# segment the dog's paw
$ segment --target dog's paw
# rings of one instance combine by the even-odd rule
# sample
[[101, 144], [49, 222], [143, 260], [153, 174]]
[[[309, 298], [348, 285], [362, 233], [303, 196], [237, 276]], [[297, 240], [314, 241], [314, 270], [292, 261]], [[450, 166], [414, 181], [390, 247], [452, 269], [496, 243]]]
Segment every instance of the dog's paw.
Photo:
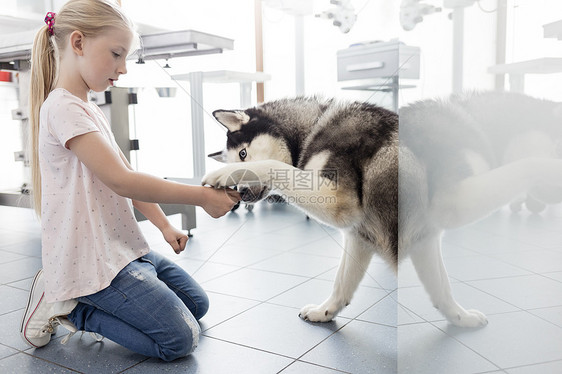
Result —
[[248, 203], [254, 203], [259, 201], [267, 197], [270, 190], [269, 186], [261, 185], [253, 185], [249, 184], [249, 185], [240, 184], [238, 187], [238, 191], [240, 194], [241, 200]]
[[271, 179], [274, 174], [275, 167], [280, 163], [272, 160], [267, 160], [265, 161], [242, 163], [235, 163], [227, 165], [217, 170], [210, 172], [203, 177], [202, 182], [203, 185], [209, 185], [218, 188], [236, 186], [240, 184], [247, 186], [269, 186], [271, 183]]
[[480, 311], [471, 309], [472, 310], [464, 310], [460, 311], [454, 316], [448, 318], [451, 323], [457, 326], [461, 327], [465, 327], [472, 328], [481, 327], [487, 325], [488, 323], [487, 317], [482, 313]]
[[332, 310], [332, 312], [327, 308], [320, 306], [309, 304], [302, 308], [299, 313], [299, 317], [306, 321], [317, 322], [328, 322], [332, 320], [335, 316], [336, 312]]
[[224, 187], [226, 186], [225, 182], [227, 181], [223, 178], [224, 172], [220, 169], [207, 173], [202, 179], [201, 183], [204, 187], [206, 185], [211, 186], [217, 188]]

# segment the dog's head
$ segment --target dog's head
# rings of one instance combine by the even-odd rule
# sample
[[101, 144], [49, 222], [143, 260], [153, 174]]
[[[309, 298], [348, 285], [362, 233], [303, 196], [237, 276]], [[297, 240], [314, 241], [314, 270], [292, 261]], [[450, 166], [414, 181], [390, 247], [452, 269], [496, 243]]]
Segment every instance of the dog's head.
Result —
[[287, 141], [282, 134], [279, 123], [261, 107], [257, 107], [244, 110], [217, 110], [213, 112], [214, 118], [227, 129], [227, 138], [226, 147], [223, 151], [215, 152], [208, 156], [218, 161], [230, 163], [235, 162], [243, 162], [273, 159], [287, 163], [292, 163]]
[[[218, 161], [227, 163], [266, 160], [276, 160], [291, 164], [291, 155], [288, 149], [287, 142], [284, 138], [279, 124], [262, 106], [245, 110], [217, 110], [213, 112], [214, 118], [227, 129], [226, 149], [207, 155]], [[257, 176], [252, 177], [251, 172], [247, 171], [244, 184], [237, 186], [243, 202], [256, 202], [266, 197], [269, 190]]]

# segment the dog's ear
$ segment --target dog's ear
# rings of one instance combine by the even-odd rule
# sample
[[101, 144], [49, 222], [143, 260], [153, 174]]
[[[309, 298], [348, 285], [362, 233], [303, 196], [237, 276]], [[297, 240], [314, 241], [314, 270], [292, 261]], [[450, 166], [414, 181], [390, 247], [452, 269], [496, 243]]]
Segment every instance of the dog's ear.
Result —
[[224, 126], [231, 132], [239, 131], [243, 125], [249, 122], [250, 118], [243, 110], [217, 110], [212, 113], [216, 120]]
[[207, 156], [208, 157], [220, 162], [225, 163], [227, 162], [226, 151], [224, 150], [221, 151], [212, 153]]

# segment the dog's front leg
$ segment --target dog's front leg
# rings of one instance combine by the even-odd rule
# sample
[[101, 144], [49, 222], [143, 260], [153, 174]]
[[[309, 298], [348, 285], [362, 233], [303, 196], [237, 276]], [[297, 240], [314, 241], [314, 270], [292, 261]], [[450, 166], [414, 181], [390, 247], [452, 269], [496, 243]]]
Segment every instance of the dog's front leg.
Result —
[[[222, 168], [209, 173], [203, 178], [202, 183], [216, 187], [224, 187], [254, 185], [263, 186], [267, 191], [278, 194], [290, 204], [299, 207], [311, 216], [331, 226], [339, 228], [347, 228], [353, 226], [361, 219], [362, 211], [356, 195], [353, 191], [322, 175], [322, 170], [315, 169], [307, 170], [299, 169], [285, 163], [274, 160], [259, 161], [229, 164]], [[259, 197], [265, 197], [266, 193], [261, 193]]]
[[218, 188], [238, 186], [238, 187], [257, 186], [262, 186], [269, 192], [274, 183], [276, 173], [280, 170], [287, 170], [294, 167], [276, 160], [262, 160], [264, 161], [242, 162], [229, 164], [217, 170], [210, 172], [203, 177], [202, 181], [202, 185], [209, 185]]
[[356, 232], [348, 232], [345, 236], [345, 245], [344, 252], [337, 273], [332, 293], [329, 298], [320, 305], [307, 305], [301, 309], [299, 315], [302, 319], [314, 322], [326, 322], [330, 321], [346, 306], [351, 302], [352, 297], [365, 273], [374, 252], [361, 239]]

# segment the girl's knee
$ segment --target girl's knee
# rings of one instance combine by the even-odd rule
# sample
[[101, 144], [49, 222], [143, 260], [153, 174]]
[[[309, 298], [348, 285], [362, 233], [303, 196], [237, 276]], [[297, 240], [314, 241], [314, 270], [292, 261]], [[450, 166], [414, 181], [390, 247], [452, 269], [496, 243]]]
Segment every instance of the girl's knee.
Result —
[[195, 319], [198, 320], [202, 318], [208, 312], [210, 303], [209, 299], [206, 293], [202, 292], [198, 297], [196, 306], [196, 310], [194, 314]]
[[168, 336], [172, 337], [166, 345], [161, 347], [161, 358], [166, 361], [172, 361], [179, 358], [184, 357], [190, 354], [194, 351], [198, 344], [201, 330], [199, 325], [193, 316], [189, 315], [184, 311], [180, 311], [183, 322], [180, 326], [175, 326], [172, 331], [169, 332]]

